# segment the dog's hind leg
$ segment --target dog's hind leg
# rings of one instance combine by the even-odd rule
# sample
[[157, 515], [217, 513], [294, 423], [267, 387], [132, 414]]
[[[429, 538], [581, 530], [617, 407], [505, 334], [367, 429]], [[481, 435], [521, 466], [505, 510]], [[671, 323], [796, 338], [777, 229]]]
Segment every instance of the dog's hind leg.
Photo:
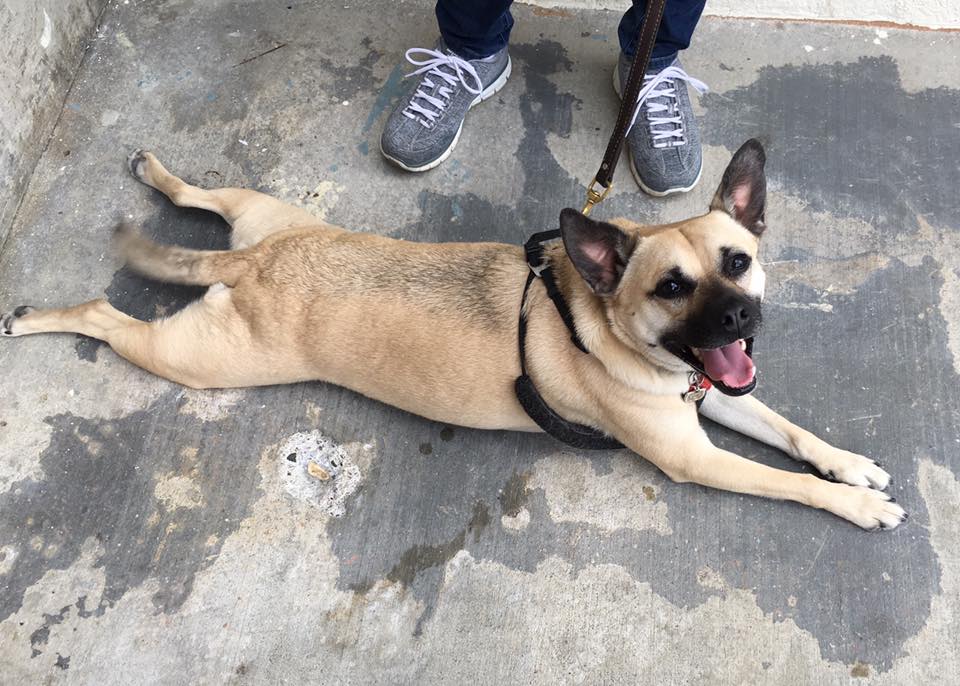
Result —
[[68, 308], [56, 309], [39, 309], [29, 306], [20, 306], [9, 312], [0, 315], [0, 336], [15, 337], [40, 333], [63, 332], [78, 333], [106, 341], [110, 332], [118, 328], [145, 324], [125, 314], [113, 307], [105, 300], [99, 299]]
[[133, 176], [143, 183], [164, 193], [174, 204], [184, 207], [193, 207], [215, 212], [225, 219], [232, 227], [231, 245], [235, 249], [245, 248], [257, 243], [270, 234], [290, 228], [313, 226], [331, 231], [341, 232], [304, 210], [257, 191], [235, 188], [207, 190], [188, 184], [165, 169], [152, 153], [137, 149], [128, 158], [128, 166]]
[[247, 324], [232, 306], [230, 288], [213, 287], [204, 298], [193, 303], [171, 317], [148, 322], [137, 320], [112, 307], [106, 300], [95, 300], [74, 307], [59, 309], [38, 309], [22, 306], [0, 316], [0, 336], [6, 337], [58, 332], [84, 334], [107, 342], [117, 353], [131, 362], [159, 376], [193, 388], [225, 388], [295, 382], [310, 376], [296, 359], [273, 354], [270, 347], [256, 342]]

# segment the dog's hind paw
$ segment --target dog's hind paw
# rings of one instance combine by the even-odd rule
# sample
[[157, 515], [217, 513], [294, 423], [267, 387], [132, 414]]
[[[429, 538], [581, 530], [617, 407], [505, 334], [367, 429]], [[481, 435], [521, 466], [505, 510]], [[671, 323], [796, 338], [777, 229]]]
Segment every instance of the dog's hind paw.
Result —
[[144, 168], [147, 163], [147, 159], [144, 155], [143, 149], [138, 148], [127, 156], [127, 169], [129, 169], [134, 178], [139, 181], [143, 181], [143, 176]]
[[127, 165], [130, 172], [136, 179], [144, 183], [148, 183], [146, 180], [146, 173], [149, 160], [150, 153], [141, 149], [137, 149], [128, 155], [127, 160]]
[[33, 311], [34, 307], [22, 305], [9, 312], [3, 313], [0, 317], [0, 336], [11, 337], [16, 336], [21, 334], [16, 330], [16, 324], [17, 320]]

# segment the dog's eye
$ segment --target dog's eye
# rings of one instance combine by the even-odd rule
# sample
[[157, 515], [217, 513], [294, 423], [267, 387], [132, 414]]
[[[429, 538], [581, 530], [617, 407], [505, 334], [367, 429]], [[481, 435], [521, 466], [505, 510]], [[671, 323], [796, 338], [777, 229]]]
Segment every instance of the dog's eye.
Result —
[[745, 272], [749, 267], [751, 263], [751, 259], [747, 254], [739, 253], [730, 256], [727, 258], [724, 270], [728, 276], [737, 276]]
[[669, 299], [676, 298], [682, 295], [685, 291], [684, 285], [673, 279], [665, 279], [658, 284], [655, 290], [655, 295], [661, 298]]

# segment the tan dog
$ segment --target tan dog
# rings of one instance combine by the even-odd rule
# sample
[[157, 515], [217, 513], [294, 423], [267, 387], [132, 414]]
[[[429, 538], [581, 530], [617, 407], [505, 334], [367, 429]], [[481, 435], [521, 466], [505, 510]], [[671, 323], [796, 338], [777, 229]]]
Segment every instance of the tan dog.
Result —
[[[212, 286], [204, 297], [171, 317], [148, 323], [130, 318], [101, 299], [66, 309], [18, 308], [0, 318], [0, 333], [12, 337], [45, 332], [75, 332], [102, 339], [126, 359], [158, 375], [193, 388], [225, 388], [324, 379], [433, 420], [479, 428], [539, 430], [515, 398], [514, 381], [518, 374], [518, 315], [527, 269], [522, 249], [508, 244], [420, 244], [349, 232], [258, 192], [238, 189], [202, 190], [170, 174], [152, 154], [138, 151], [129, 158], [132, 174], [178, 204], [217, 212], [232, 225], [232, 251], [197, 251], [157, 245], [126, 228], [118, 231], [119, 243], [131, 266], [149, 276], [171, 282]], [[673, 480], [797, 502], [824, 509], [868, 529], [897, 527], [907, 514], [883, 492], [891, 478], [870, 459], [835, 448], [790, 423], [744, 392], [756, 382], [747, 344], [759, 322], [764, 276], [757, 254], [765, 206], [764, 152], [758, 142], [749, 141], [733, 157], [708, 214], [673, 224], [647, 227], [625, 220], [602, 224], [569, 209], [561, 214], [562, 244], [549, 245], [546, 255], [588, 354], [578, 350], [542, 285], [534, 281], [527, 300], [527, 370], [547, 404], [564, 419], [601, 429], [658, 466]], [[701, 367], [718, 388], [707, 393], [701, 410], [708, 418], [780, 449], [840, 483], [760, 465], [713, 446], [698, 422], [696, 406], [681, 397], [690, 387], [691, 365]]]

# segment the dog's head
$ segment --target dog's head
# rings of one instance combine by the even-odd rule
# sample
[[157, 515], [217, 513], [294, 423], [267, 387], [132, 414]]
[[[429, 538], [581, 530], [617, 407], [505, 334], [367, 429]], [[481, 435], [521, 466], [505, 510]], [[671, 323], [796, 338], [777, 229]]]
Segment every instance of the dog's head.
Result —
[[765, 153], [759, 141], [749, 140], [734, 154], [707, 214], [678, 223], [647, 227], [619, 219], [614, 223], [597, 222], [571, 209], [562, 211], [560, 221], [564, 245], [571, 262], [592, 291], [600, 297], [615, 336], [659, 367], [678, 371], [693, 368], [703, 372], [724, 393], [738, 395], [751, 391], [757, 382], [751, 355], [753, 338], [760, 323], [765, 276], [756, 256], [764, 227], [766, 183], [764, 173]]

